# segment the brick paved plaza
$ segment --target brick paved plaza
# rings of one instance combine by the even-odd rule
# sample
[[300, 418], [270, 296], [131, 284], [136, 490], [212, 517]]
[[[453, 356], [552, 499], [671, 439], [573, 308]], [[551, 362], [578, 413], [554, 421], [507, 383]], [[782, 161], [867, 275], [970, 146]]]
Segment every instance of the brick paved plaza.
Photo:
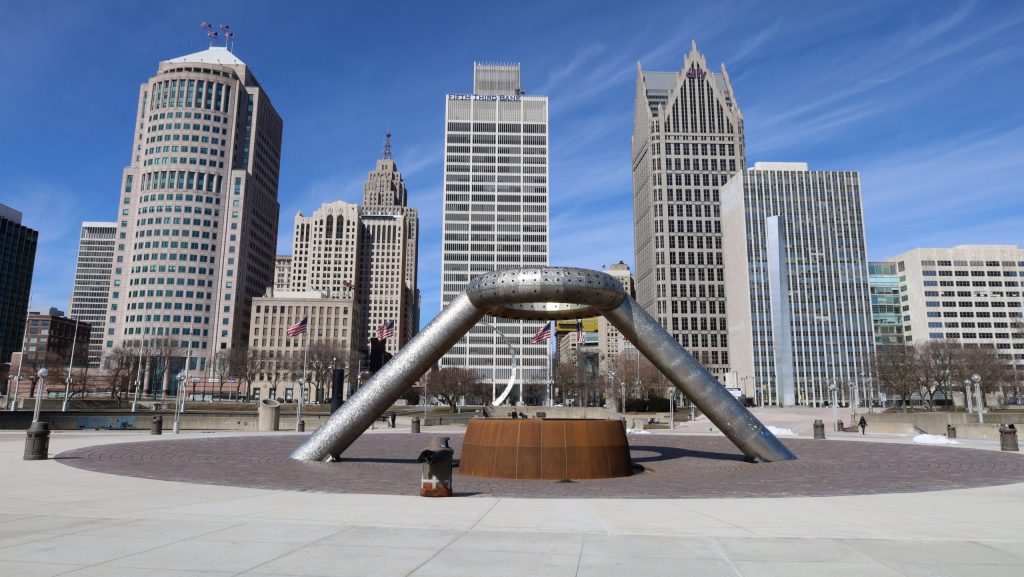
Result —
[[[633, 477], [565, 482], [486, 479], [456, 475], [454, 483], [457, 496], [560, 498], [696, 498], [825, 496], [908, 492], [966, 488], [1024, 482], [1024, 460], [1017, 455], [983, 451], [953, 451], [943, 447], [798, 439], [788, 439], [784, 442], [797, 454], [799, 460], [775, 463], [747, 463], [730, 441], [720, 436], [630, 435], [632, 461], [645, 469]], [[155, 479], [256, 488], [395, 495], [411, 495], [418, 486], [421, 468], [415, 459], [434, 433], [363, 434], [344, 454], [341, 463], [311, 463], [292, 461], [287, 456], [305, 436], [289, 435], [214, 437], [176, 440], [156, 444], [147, 442], [105, 445], [68, 451], [55, 456], [60, 463], [93, 471]], [[453, 433], [450, 440], [458, 460], [463, 436]]]
[[993, 442], [969, 442], [957, 447], [912, 446], [906, 437], [845, 435], [848, 441], [783, 438], [801, 459], [792, 463], [748, 464], [724, 437], [713, 435], [630, 435], [634, 458], [649, 470], [629, 479], [572, 483], [494, 481], [456, 477], [457, 498], [427, 499], [414, 496], [420, 466], [411, 462], [430, 435], [375, 431], [364, 435], [340, 463], [292, 463], [285, 455], [301, 438], [292, 433], [260, 434], [191, 433], [158, 437], [129, 432], [55, 432], [49, 461], [21, 461], [24, 432], [0, 432], [0, 465], [5, 491], [0, 503], [0, 574], [4, 576], [138, 577], [319, 576], [369, 575], [414, 577], [696, 575], [740, 577], [791, 576], [1018, 576], [1024, 569], [1024, 457], [999, 451]]

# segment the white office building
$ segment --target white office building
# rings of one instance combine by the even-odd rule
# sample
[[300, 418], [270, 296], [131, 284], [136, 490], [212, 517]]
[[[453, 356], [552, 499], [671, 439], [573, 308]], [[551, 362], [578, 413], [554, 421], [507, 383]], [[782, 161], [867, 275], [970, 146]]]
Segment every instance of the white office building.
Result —
[[962, 245], [949, 248], [920, 248], [886, 259], [895, 264], [898, 277], [904, 341], [909, 344], [944, 339], [958, 342], [966, 346], [977, 346], [996, 349], [999, 357], [1006, 361], [1015, 375], [1024, 375], [1024, 301], [1021, 287], [1024, 282], [1024, 249], [1013, 245]]
[[[490, 271], [549, 265], [548, 97], [525, 95], [521, 89], [519, 64], [475, 64], [472, 94], [446, 94], [443, 233], [441, 302], [444, 307], [459, 295], [471, 278]], [[531, 337], [543, 323], [487, 318], [456, 344], [442, 360], [443, 367], [458, 366], [477, 370], [486, 382], [505, 382], [512, 374], [514, 356], [526, 382], [543, 386], [547, 379], [547, 357], [545, 344], [530, 344]]]
[[856, 172], [810, 171], [806, 163], [756, 163], [754, 167], [738, 173], [722, 188], [722, 220], [729, 349], [734, 377], [746, 396], [759, 404], [820, 406], [829, 402], [834, 388], [840, 402], [867, 400], [867, 360], [873, 349], [872, 323], [859, 177]]
[[117, 228], [117, 222], [82, 222], [73, 291], [69, 301], [69, 317], [90, 323], [91, 328], [88, 361], [90, 368], [98, 368], [101, 361], [111, 275], [113, 266]]

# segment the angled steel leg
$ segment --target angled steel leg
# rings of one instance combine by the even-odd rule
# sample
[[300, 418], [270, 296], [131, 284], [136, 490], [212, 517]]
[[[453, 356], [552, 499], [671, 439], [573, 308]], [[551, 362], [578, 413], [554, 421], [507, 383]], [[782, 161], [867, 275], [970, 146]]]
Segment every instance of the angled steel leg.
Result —
[[375, 419], [401, 397], [418, 378], [425, 373], [464, 335], [483, 317], [484, 313], [473, 304], [464, 292], [447, 307], [378, 372], [299, 447], [289, 456], [294, 460], [318, 461], [339, 454], [352, 444], [372, 423]]
[[749, 458], [765, 461], [783, 461], [797, 458], [771, 432], [736, 399], [653, 318], [628, 295], [616, 309], [602, 313], [625, 336], [680, 390]]

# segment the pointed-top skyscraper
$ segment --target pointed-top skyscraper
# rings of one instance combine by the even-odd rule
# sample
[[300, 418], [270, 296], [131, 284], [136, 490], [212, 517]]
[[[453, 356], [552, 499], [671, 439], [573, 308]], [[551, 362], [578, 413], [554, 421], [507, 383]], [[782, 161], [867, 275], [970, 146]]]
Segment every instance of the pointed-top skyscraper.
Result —
[[370, 339], [378, 337], [378, 328], [394, 320], [394, 336], [385, 341], [385, 350], [392, 355], [419, 331], [419, 305], [417, 295], [418, 237], [418, 210], [407, 206], [408, 195], [405, 183], [391, 154], [391, 132], [387, 131], [383, 156], [369, 174], [364, 187], [363, 203], [359, 210], [362, 234], [360, 248], [358, 288], [362, 341], [359, 345], [369, 347]]
[[682, 344], [722, 381], [729, 370], [720, 207], [720, 188], [745, 162], [743, 121], [724, 63], [719, 72], [712, 72], [694, 42], [679, 72], [644, 71], [638, 62], [632, 152], [635, 254], [637, 300]]

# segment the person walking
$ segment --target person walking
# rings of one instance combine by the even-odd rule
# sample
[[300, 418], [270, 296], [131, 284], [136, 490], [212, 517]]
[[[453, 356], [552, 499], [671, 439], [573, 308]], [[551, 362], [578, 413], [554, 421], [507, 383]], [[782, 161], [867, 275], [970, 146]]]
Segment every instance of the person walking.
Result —
[[858, 425], [861, 430], [863, 436], [865, 432], [867, 426], [867, 422], [864, 416], [861, 416]]

